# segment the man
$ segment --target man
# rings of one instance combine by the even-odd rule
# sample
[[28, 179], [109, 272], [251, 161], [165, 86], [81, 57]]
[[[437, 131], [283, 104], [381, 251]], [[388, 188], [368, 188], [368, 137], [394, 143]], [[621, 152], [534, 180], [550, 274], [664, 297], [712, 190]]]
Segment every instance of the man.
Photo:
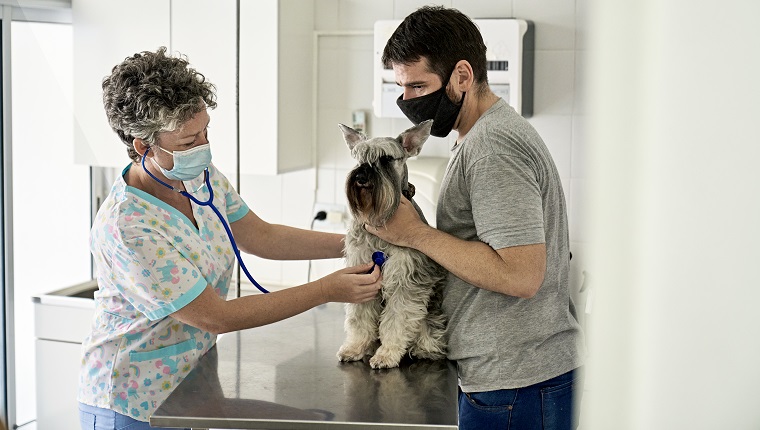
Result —
[[459, 415], [461, 429], [509, 428], [514, 429], [573, 429], [573, 390], [580, 382], [579, 368], [583, 363], [583, 336], [569, 292], [569, 242], [565, 200], [558, 173], [547, 147], [531, 125], [491, 91], [487, 83], [485, 47], [479, 30], [469, 18], [457, 10], [438, 7], [423, 7], [408, 16], [391, 36], [383, 52], [383, 63], [394, 70], [396, 81], [405, 90], [396, 103], [413, 123], [434, 118], [432, 134], [444, 138], [452, 129], [458, 132], [439, 197], [436, 229], [423, 223], [405, 198], [393, 218], [382, 228], [365, 227], [372, 233], [396, 245], [416, 248], [449, 270], [443, 309], [449, 318], [447, 333], [449, 358], [456, 361], [460, 382]]

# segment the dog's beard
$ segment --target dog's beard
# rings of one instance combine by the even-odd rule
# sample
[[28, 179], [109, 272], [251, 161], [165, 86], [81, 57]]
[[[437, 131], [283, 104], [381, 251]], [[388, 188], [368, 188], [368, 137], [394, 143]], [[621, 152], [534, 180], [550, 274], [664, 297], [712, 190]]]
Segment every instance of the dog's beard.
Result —
[[361, 223], [377, 227], [383, 226], [395, 212], [400, 202], [400, 186], [398, 177], [392, 168], [384, 168], [363, 163], [349, 173], [346, 185], [346, 192], [349, 208], [354, 218]]

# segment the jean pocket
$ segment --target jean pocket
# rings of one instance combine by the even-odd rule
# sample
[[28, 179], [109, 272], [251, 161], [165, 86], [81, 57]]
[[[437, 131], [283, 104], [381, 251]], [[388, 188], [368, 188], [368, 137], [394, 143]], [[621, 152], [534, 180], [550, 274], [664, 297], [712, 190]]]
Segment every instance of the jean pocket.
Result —
[[481, 410], [496, 411], [507, 411], [512, 409], [515, 399], [517, 390], [498, 390], [494, 391], [464, 393], [469, 404], [473, 407]]
[[554, 386], [543, 388], [541, 392], [543, 396], [553, 397], [565, 395], [568, 392], [572, 392], [573, 386], [574, 381], [568, 381], [561, 384]]
[[95, 415], [91, 413], [82, 411], [80, 409], [79, 413], [80, 421], [80, 426], [81, 430], [95, 430]]
[[570, 380], [557, 385], [548, 387], [541, 389], [541, 405], [544, 428], [546, 430], [570, 430], [576, 428], [574, 412], [574, 388], [575, 380]]

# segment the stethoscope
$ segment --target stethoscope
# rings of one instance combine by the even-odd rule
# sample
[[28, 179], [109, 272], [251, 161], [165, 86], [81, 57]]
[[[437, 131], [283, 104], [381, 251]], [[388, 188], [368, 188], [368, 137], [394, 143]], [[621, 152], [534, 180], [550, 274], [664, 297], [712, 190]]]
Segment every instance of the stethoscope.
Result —
[[[248, 278], [258, 290], [264, 293], [270, 292], [258, 284], [249, 272], [243, 261], [229, 226], [220, 212], [213, 204], [214, 193], [210, 183], [208, 168], [204, 169], [204, 179], [206, 187], [209, 192], [209, 197], [207, 201], [203, 202], [197, 199], [189, 193], [183, 190], [179, 190], [163, 181], [151, 173], [145, 166], [145, 160], [150, 148], [145, 151], [142, 157], [142, 166], [146, 173], [159, 183], [168, 188], [188, 198], [198, 205], [210, 207], [218, 217], [224, 227], [229, 238], [234, 252], [239, 263], [242, 269]], [[196, 192], [201, 188], [199, 187]]]

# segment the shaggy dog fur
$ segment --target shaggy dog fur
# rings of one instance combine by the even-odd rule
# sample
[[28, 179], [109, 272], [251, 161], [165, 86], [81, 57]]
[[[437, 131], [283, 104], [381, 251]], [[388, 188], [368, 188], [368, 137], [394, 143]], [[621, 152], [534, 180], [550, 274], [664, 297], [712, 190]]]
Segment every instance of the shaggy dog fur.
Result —
[[[383, 251], [387, 259], [382, 267], [383, 278], [381, 291], [375, 300], [361, 304], [347, 304], [345, 326], [347, 336], [337, 355], [341, 361], [357, 361], [371, 355], [369, 362], [372, 368], [386, 368], [397, 367], [401, 359], [407, 352], [412, 356], [424, 359], [440, 359], [445, 357], [446, 347], [443, 337], [446, 322], [441, 310], [442, 284], [447, 274], [445, 270], [427, 256], [415, 250], [392, 245], [367, 232], [363, 225], [383, 226], [398, 207], [402, 193], [411, 200], [414, 188], [408, 182], [406, 159], [419, 153], [430, 132], [432, 121], [426, 121], [401, 133], [397, 138], [387, 137], [368, 138], [363, 134], [341, 124], [345, 141], [358, 164], [347, 176], [346, 189], [349, 207], [353, 218], [345, 239], [345, 254], [348, 266], [369, 262], [374, 251]], [[412, 202], [423, 220], [424, 216], [418, 206]]]

